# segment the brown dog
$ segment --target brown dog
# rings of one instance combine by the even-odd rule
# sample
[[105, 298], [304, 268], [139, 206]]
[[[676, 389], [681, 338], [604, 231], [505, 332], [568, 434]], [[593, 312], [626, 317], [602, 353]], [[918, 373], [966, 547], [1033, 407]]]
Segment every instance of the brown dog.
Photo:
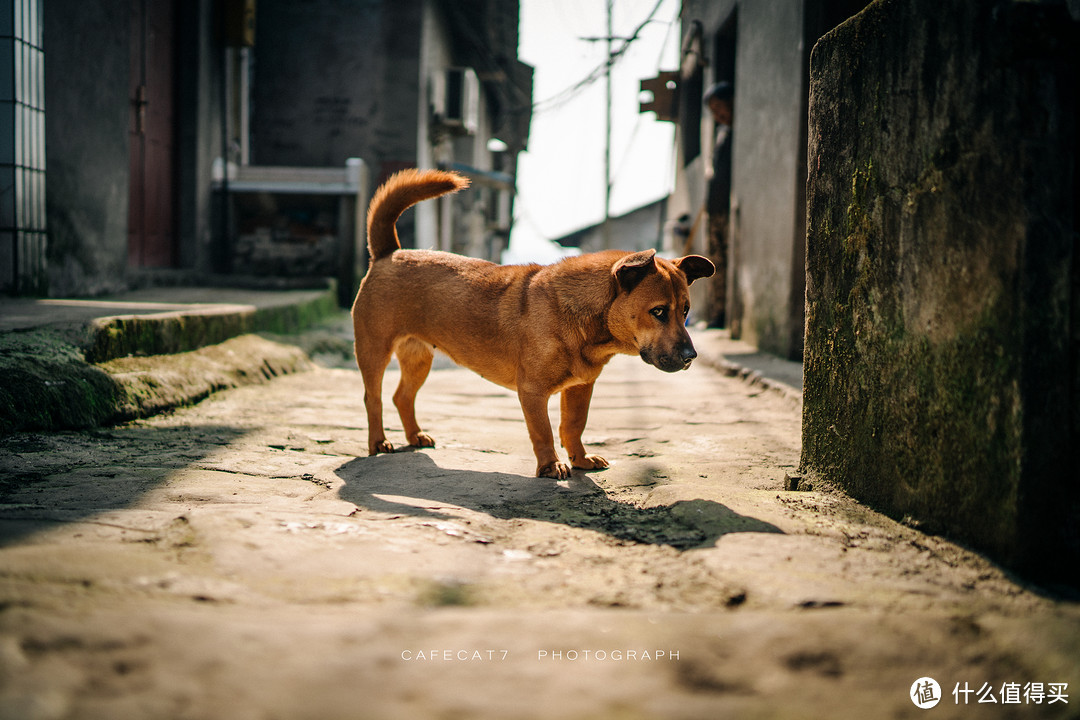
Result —
[[688, 368], [696, 353], [685, 327], [691, 281], [714, 274], [710, 260], [693, 254], [671, 262], [660, 258], [651, 250], [635, 253], [609, 251], [569, 258], [550, 266], [505, 266], [443, 252], [400, 249], [395, 223], [405, 210], [420, 201], [463, 189], [469, 180], [449, 172], [406, 170], [391, 177], [375, 194], [368, 210], [367, 225], [371, 263], [352, 308], [356, 357], [365, 385], [369, 454], [393, 452], [382, 425], [382, 377], [393, 353], [398, 356], [401, 380], [393, 398], [410, 445], [431, 448], [435, 441], [416, 423], [414, 397], [429, 373], [435, 347], [488, 380], [517, 391], [537, 461], [537, 476], [564, 479], [571, 469], [557, 458], [547, 407], [550, 396], [561, 391], [560, 438], [573, 467], [587, 470], [608, 467], [606, 459], [586, 453], [581, 441], [595, 380], [607, 362], [617, 353], [636, 354], [667, 373]]

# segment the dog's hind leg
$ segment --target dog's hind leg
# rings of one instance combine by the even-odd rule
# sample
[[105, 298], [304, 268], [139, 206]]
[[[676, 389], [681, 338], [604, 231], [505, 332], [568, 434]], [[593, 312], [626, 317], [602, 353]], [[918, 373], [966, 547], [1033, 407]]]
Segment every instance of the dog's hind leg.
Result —
[[389, 349], [383, 350], [365, 344], [361, 353], [358, 343], [357, 362], [363, 378], [365, 390], [364, 401], [367, 414], [369, 455], [393, 452], [393, 445], [387, 441], [382, 421], [382, 387], [384, 372], [390, 361], [391, 353]]
[[417, 393], [429, 374], [433, 359], [433, 352], [430, 346], [416, 339], [406, 339], [398, 344], [395, 349], [401, 370], [401, 379], [392, 399], [397, 409], [410, 445], [417, 447], [434, 447], [435, 441], [431, 436], [421, 430], [415, 416], [415, 400]]

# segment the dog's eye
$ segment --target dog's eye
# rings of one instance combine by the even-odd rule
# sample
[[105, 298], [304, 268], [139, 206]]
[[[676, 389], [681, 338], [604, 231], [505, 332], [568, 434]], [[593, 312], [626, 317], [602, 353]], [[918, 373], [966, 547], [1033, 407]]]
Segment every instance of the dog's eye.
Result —
[[650, 313], [659, 320], [666, 321], [668, 310], [666, 307], [660, 306], [651, 310]]
[[683, 314], [684, 317], [688, 316], [690, 308], [690, 307], [689, 303], [684, 307]]

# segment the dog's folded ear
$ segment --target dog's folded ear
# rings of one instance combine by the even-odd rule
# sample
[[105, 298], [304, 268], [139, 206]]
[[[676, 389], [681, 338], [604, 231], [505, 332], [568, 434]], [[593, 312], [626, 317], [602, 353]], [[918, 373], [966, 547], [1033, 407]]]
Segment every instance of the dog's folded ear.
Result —
[[714, 264], [706, 258], [698, 255], [688, 255], [674, 261], [676, 266], [686, 275], [688, 284], [692, 283], [697, 279], [711, 277], [715, 272]]
[[632, 290], [642, 279], [655, 270], [655, 250], [651, 249], [623, 256], [612, 268], [612, 273], [616, 278], [621, 288], [627, 291]]

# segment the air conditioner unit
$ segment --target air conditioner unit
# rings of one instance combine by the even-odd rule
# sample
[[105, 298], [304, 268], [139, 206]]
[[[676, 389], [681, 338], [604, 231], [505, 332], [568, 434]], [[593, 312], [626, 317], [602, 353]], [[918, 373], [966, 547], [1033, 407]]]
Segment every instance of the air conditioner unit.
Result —
[[478, 125], [480, 87], [477, 75], [472, 68], [449, 68], [433, 76], [431, 103], [435, 122], [456, 133], [472, 135], [476, 133]]

